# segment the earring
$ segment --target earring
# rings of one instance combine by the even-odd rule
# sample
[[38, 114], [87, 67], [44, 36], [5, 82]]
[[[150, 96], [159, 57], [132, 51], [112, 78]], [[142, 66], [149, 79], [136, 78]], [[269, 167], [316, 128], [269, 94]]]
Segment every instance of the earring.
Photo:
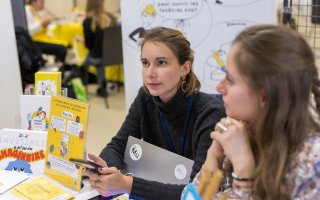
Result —
[[187, 87], [186, 76], [183, 76], [181, 79], [181, 89], [185, 94], [187, 91]]

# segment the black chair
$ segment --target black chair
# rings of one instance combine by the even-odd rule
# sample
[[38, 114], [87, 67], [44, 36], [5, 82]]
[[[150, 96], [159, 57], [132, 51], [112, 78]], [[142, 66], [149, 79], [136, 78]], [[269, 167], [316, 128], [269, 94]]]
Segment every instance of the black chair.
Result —
[[[121, 26], [112, 26], [114, 27], [109, 27], [103, 30], [103, 35], [102, 56], [102, 66], [106, 66], [122, 64], [123, 63], [122, 42], [121, 30]], [[88, 77], [88, 71], [86, 68], [85, 82], [87, 83], [89, 78]], [[108, 109], [109, 107], [107, 97], [105, 97], [105, 104]], [[120, 77], [119, 73], [118, 75], [118, 79]], [[104, 88], [103, 86], [100, 87]]]
[[104, 66], [122, 64], [123, 62], [122, 42], [121, 27], [122, 26], [113, 26], [115, 27], [111, 27], [104, 29], [103, 34], [103, 48], [102, 50], [103, 54], [102, 61]]
[[[102, 66], [107, 66], [121, 64], [123, 63], [122, 42], [121, 27], [122, 26], [112, 26], [114, 27], [109, 27], [103, 30], [103, 36], [102, 57]], [[107, 97], [106, 99], [105, 97], [105, 101], [107, 108], [108, 106]], [[118, 80], [120, 76], [118, 73]]]
[[[103, 66], [109, 66], [116, 65], [121, 66], [123, 63], [122, 39], [121, 30], [121, 26], [115, 26], [104, 29], [103, 36], [103, 42], [102, 53], [103, 51], [102, 60]], [[118, 70], [118, 71], [116, 80], [119, 81], [121, 74], [121, 69]]]

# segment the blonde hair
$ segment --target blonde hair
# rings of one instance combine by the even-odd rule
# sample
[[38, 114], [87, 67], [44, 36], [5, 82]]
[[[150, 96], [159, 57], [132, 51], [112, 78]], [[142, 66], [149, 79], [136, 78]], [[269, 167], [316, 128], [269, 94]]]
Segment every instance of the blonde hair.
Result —
[[115, 24], [115, 20], [113, 16], [109, 13], [107, 13], [104, 9], [104, 0], [87, 0], [86, 10], [87, 16], [92, 18], [91, 29], [94, 33], [96, 30], [97, 25], [102, 29], [112, 26]]
[[156, 13], [156, 12], [153, 5], [152, 4], [148, 4], [143, 10], [141, 14], [141, 15], [146, 14], [154, 16]]

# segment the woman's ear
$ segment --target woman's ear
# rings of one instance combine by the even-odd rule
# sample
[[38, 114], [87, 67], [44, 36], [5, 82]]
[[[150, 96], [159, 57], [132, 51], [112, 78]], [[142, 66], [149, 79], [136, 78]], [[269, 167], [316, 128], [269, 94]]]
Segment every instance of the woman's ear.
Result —
[[183, 76], [185, 76], [190, 72], [192, 65], [190, 61], [186, 61], [183, 65], [182, 68], [182, 72]]

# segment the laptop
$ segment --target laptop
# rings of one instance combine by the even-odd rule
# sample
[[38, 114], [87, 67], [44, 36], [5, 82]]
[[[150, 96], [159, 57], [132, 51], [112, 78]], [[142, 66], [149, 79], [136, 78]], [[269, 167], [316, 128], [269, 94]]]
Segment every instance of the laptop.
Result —
[[121, 170], [125, 173], [132, 173], [134, 177], [142, 178], [147, 180], [156, 181], [164, 183], [175, 184], [186, 184], [189, 182], [193, 164], [194, 164], [194, 161], [151, 144], [144, 141], [131, 136], [129, 136], [128, 141], [126, 147], [124, 159], [124, 166]]

